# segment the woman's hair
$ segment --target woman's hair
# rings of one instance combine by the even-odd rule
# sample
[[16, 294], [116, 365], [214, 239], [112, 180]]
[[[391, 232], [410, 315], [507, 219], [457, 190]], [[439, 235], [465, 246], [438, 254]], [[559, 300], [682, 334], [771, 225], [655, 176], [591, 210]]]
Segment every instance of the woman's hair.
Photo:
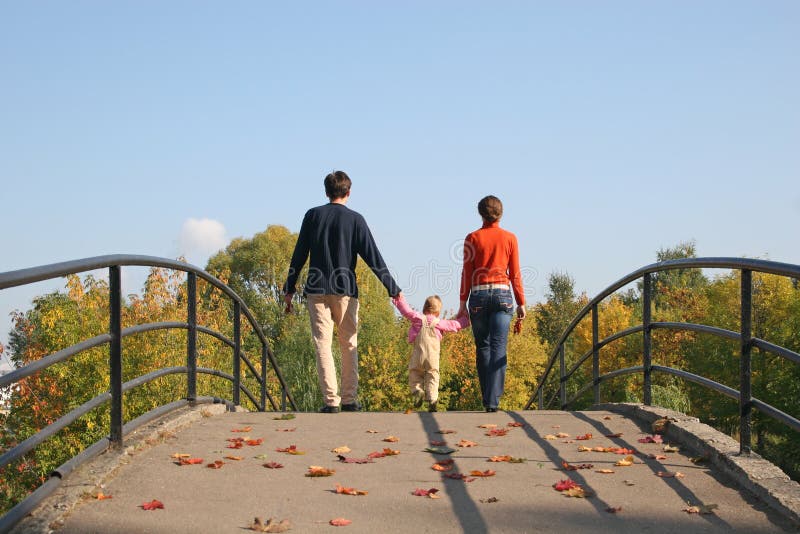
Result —
[[347, 174], [343, 171], [333, 171], [326, 176], [324, 181], [326, 196], [332, 200], [343, 198], [349, 193], [351, 186], [351, 180]]
[[442, 302], [438, 295], [432, 295], [427, 298], [423, 306], [423, 313], [437, 315], [441, 312]]
[[490, 195], [481, 199], [478, 205], [478, 211], [482, 218], [488, 222], [494, 222], [500, 219], [503, 213], [503, 205], [499, 198]]

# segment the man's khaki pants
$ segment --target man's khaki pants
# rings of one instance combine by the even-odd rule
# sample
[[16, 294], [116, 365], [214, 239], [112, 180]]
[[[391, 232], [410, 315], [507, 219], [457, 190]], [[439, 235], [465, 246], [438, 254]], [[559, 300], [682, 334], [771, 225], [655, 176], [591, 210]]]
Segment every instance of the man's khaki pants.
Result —
[[[317, 368], [321, 392], [326, 406], [336, 406], [355, 403], [357, 399], [358, 377], [357, 332], [359, 303], [357, 298], [339, 295], [307, 295], [307, 301], [310, 318], [312, 335], [317, 357]], [[334, 324], [337, 328], [338, 340], [341, 352], [341, 397], [338, 391], [336, 370], [332, 350]]]

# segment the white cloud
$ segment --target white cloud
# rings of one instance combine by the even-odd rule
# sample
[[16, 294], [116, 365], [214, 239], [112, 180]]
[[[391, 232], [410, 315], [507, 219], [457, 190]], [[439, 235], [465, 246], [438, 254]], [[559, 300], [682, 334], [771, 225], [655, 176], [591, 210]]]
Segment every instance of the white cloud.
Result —
[[189, 218], [183, 224], [178, 241], [179, 253], [187, 258], [190, 263], [203, 267], [205, 263], [210, 256], [226, 246], [229, 242], [224, 225], [218, 221], [206, 218], [199, 219]]

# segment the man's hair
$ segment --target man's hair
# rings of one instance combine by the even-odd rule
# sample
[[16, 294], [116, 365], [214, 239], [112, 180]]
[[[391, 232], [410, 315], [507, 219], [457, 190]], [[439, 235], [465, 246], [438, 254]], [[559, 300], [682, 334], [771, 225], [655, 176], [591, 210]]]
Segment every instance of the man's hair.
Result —
[[347, 174], [343, 171], [333, 171], [326, 176], [324, 181], [326, 194], [329, 199], [333, 200], [343, 198], [349, 193], [351, 186], [351, 180]]
[[428, 314], [432, 314], [437, 315], [441, 312], [442, 302], [438, 295], [432, 295], [427, 298], [423, 306], [423, 313]]
[[478, 211], [482, 218], [488, 222], [494, 222], [500, 219], [503, 213], [503, 205], [499, 198], [489, 195], [480, 200], [478, 204]]

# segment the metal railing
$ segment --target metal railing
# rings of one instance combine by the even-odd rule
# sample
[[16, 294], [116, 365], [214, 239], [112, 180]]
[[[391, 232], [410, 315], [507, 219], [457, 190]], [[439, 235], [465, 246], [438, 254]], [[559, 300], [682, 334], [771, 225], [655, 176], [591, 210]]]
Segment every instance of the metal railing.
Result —
[[[209, 403], [226, 403], [230, 409], [239, 405], [241, 392], [261, 411], [266, 411], [268, 402], [273, 410], [285, 410], [287, 399], [291, 409], [296, 410], [296, 406], [262, 329], [244, 302], [233, 290], [216, 278], [203, 270], [183, 262], [157, 257], [133, 255], [108, 255], [0, 273], [0, 290], [83, 272], [107, 268], [109, 279], [109, 327], [108, 332], [80, 342], [16, 369], [0, 377], [0, 388], [6, 387], [53, 365], [65, 361], [86, 350], [105, 345], [109, 347], [110, 391], [100, 394], [0, 455], [0, 469], [29, 452], [95, 408], [110, 402], [110, 434], [56, 469], [44, 484], [0, 518], [0, 533], [8, 530], [58, 487], [60, 480], [80, 464], [96, 456], [110, 447], [121, 447], [124, 436], [139, 427], [168, 412], [190, 404]], [[142, 324], [123, 329], [121, 325], [122, 308], [121, 271], [122, 266], [159, 267], [187, 273], [187, 322], [163, 322]], [[186, 365], [159, 369], [122, 383], [122, 356], [123, 338], [148, 331], [187, 329]], [[127, 423], [123, 423], [123, 393], [169, 374], [186, 374], [187, 394], [185, 399], [160, 406]], [[233, 325], [233, 340], [218, 332], [197, 324], [197, 281], [198, 277], [221, 291], [232, 303]], [[232, 349], [232, 373], [197, 366], [197, 332], [214, 337]], [[197, 373], [220, 377], [232, 382], [231, 400], [197, 396]], [[244, 352], [241, 345], [241, 316], [249, 322], [261, 345], [260, 373]], [[267, 388], [267, 372], [268, 362], [280, 384], [281, 398], [280, 408]], [[260, 385], [260, 394], [258, 399], [242, 382], [242, 362]]]
[[[535, 401], [538, 409], [547, 408], [558, 397], [560, 409], [566, 409], [590, 389], [593, 389], [594, 403], [600, 403], [600, 384], [612, 378], [640, 372], [643, 377], [643, 400], [645, 405], [652, 404], [652, 373], [657, 372], [672, 375], [714, 390], [739, 402], [740, 454], [749, 454], [751, 450], [751, 416], [752, 408], [800, 432], [800, 420], [752, 396], [751, 379], [751, 354], [753, 347], [775, 354], [800, 365], [800, 354], [752, 336], [752, 272], [758, 272], [800, 279], [800, 266], [764, 260], [722, 257], [718, 258], [693, 258], [670, 260], [645, 266], [625, 276], [602, 291], [583, 307], [564, 331], [555, 345], [544, 371], [524, 409], [530, 409]], [[653, 322], [651, 312], [652, 274], [664, 271], [695, 268], [717, 268], [741, 271], [740, 306], [740, 331], [736, 332], [702, 324], [667, 322]], [[704, 377], [680, 369], [652, 364], [651, 332], [657, 329], [695, 331], [740, 341], [740, 378], [738, 390]], [[603, 300], [628, 284], [642, 278], [642, 324], [615, 333], [604, 339], [599, 339], [598, 306]], [[642, 332], [642, 364], [600, 374], [600, 350], [610, 342]], [[564, 348], [567, 340], [577, 325], [591, 313], [592, 329], [592, 348], [584, 354], [567, 370]], [[580, 388], [571, 398], [567, 399], [567, 382], [590, 357], [592, 361], [592, 381]], [[544, 395], [545, 386], [557, 360], [559, 364], [558, 389], [546, 402]]]

